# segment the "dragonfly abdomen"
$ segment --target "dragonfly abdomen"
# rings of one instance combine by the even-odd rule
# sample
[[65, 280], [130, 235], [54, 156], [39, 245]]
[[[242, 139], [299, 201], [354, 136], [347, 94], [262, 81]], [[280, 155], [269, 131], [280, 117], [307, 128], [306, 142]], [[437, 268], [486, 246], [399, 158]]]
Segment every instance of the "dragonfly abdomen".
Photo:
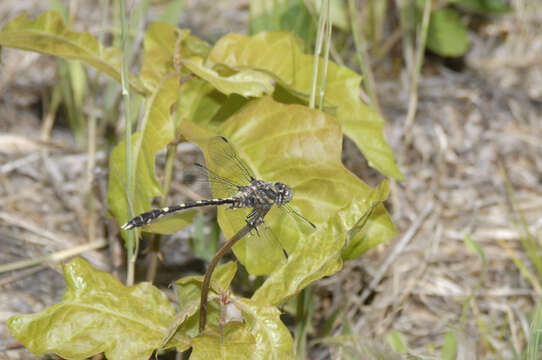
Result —
[[124, 230], [128, 230], [148, 224], [165, 215], [175, 212], [191, 208], [207, 206], [213, 206], [227, 204], [232, 204], [232, 206], [238, 201], [234, 198], [223, 198], [221, 199], [217, 199], [201, 200], [183, 203], [178, 205], [163, 208], [159, 209], [154, 209], [150, 211], [143, 213], [129, 221], [121, 227]]

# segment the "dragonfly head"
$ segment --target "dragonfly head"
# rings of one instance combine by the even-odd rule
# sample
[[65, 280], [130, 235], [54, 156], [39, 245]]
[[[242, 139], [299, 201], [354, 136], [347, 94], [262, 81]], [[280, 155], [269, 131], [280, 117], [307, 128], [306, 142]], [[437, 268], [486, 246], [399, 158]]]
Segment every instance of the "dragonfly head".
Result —
[[275, 182], [274, 186], [277, 196], [276, 201], [275, 201], [278, 206], [285, 204], [291, 201], [293, 196], [293, 192], [288, 186], [283, 183], [279, 182]]

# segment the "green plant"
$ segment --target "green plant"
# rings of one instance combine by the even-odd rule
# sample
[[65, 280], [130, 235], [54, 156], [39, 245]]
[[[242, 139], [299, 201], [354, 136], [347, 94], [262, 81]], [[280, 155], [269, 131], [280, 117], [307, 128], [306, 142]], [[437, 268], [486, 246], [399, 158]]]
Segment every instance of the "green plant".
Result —
[[[467, 27], [461, 19], [461, 13], [459, 9], [466, 13], [488, 16], [487, 15], [501, 14], [510, 11], [510, 7], [506, 0], [448, 0], [431, 10], [431, 14], [426, 47], [438, 55], [449, 57], [458, 57], [464, 55], [468, 48]], [[422, 13], [424, 4], [424, 0], [416, 0], [416, 24], [421, 23]]]
[[[70, 31], [56, 12], [48, 12], [33, 20], [23, 16], [14, 19], [0, 31], [0, 45], [44, 53], [67, 59], [80, 60], [126, 85], [124, 91], [133, 91], [145, 97], [145, 110], [137, 132], [127, 134], [110, 155], [108, 203], [112, 214], [122, 225], [132, 215], [150, 210], [152, 198], [162, 195], [162, 188], [155, 175], [155, 156], [158, 151], [186, 139], [197, 143], [206, 155], [206, 139], [217, 134], [226, 136], [258, 176], [269, 181], [281, 180], [293, 187], [296, 196], [291, 204], [318, 225], [318, 230], [307, 236], [285, 219], [270, 223], [281, 245], [240, 241], [232, 248], [237, 258], [251, 274], [268, 276], [250, 299], [236, 296], [227, 288], [237, 269], [234, 264], [224, 264], [213, 274], [208, 317], [209, 328], [201, 334], [197, 333], [201, 276], [177, 280], [179, 308], [177, 315], [163, 293], [147, 282], [126, 288], [110, 275], [93, 269], [80, 258], [64, 267], [67, 290], [61, 302], [38, 314], [14, 316], [8, 322], [11, 333], [34, 353], [55, 353], [68, 358], [81, 358], [102, 352], [110, 359], [146, 359], [156, 350], [174, 348], [181, 352], [192, 346], [192, 359], [213, 358], [219, 353], [225, 358], [293, 358], [292, 337], [280, 319], [277, 307], [319, 278], [333, 274], [341, 268], [343, 261], [354, 258], [395, 235], [395, 229], [382, 203], [389, 193], [387, 180], [373, 190], [340, 163], [343, 133], [356, 143], [372, 167], [393, 178], [403, 178], [382, 135], [382, 120], [359, 99], [360, 75], [332, 62], [320, 62], [313, 68], [316, 58], [303, 53], [298, 39], [286, 32], [267, 32], [250, 37], [234, 34], [225, 35], [213, 47], [186, 31], [164, 23], [152, 23], [145, 34], [142, 68], [138, 75], [122, 74], [123, 55], [118, 48], [102, 46], [91, 34]], [[175, 217], [146, 227], [145, 231], [167, 234], [174, 233], [191, 222], [195, 213], [183, 213]], [[308, 107], [314, 77], [325, 86], [316, 96], [316, 103], [321, 103], [323, 112]], [[223, 210], [219, 210], [219, 223], [226, 236], [230, 237], [240, 229], [224, 221]], [[226, 319], [226, 306], [234, 306], [241, 312], [244, 322]], [[127, 149], [131, 150], [131, 168], [126, 165]], [[290, 254], [286, 260], [282, 247]]]

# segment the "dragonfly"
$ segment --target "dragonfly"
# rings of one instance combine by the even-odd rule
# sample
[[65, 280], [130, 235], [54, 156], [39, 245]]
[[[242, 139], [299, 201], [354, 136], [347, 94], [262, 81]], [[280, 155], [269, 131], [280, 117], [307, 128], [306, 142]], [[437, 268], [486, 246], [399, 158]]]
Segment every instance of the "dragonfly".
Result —
[[155, 209], [136, 216], [121, 227], [124, 231], [149, 224], [169, 214], [188, 209], [200, 207], [228, 205], [231, 210], [248, 209], [248, 214], [243, 218], [249, 228], [255, 232], [258, 237], [276, 239], [269, 227], [264, 221], [265, 217], [274, 206], [290, 216], [305, 229], [315, 230], [316, 226], [310, 221], [292, 208], [289, 203], [294, 198], [293, 190], [287, 185], [282, 182], [269, 182], [257, 178], [250, 168], [239, 156], [229, 141], [224, 136], [218, 136], [209, 140], [208, 149], [208, 165], [212, 165], [213, 170], [199, 163], [193, 164], [199, 169], [199, 173], [206, 174], [215, 198], [187, 202], [172, 206]]

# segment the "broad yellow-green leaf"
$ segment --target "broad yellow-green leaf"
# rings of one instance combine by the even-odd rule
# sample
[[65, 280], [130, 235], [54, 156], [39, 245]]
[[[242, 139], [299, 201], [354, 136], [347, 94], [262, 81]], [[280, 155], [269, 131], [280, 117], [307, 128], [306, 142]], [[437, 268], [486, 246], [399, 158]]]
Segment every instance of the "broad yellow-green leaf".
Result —
[[[135, 186], [132, 202], [134, 216], [151, 209], [151, 198], [161, 195], [161, 188], [155, 174], [155, 154], [175, 138], [173, 120], [170, 115], [170, 109], [172, 105], [178, 98], [179, 84], [179, 76], [172, 76], [165, 79], [156, 89], [146, 104], [145, 118], [142, 129], [134, 134], [132, 138], [133, 170], [133, 182]], [[114, 216], [122, 224], [129, 220], [126, 196], [126, 163], [125, 142], [121, 141], [114, 149], [110, 158], [108, 204]], [[167, 223], [163, 225], [153, 224], [155, 230], [161, 233], [169, 233], [177, 231], [182, 227], [189, 224], [194, 214], [193, 212], [184, 212], [175, 216], [173, 226]]]
[[[64, 24], [61, 15], [54, 11], [48, 11], [32, 21], [27, 15], [22, 15], [10, 21], [0, 32], [0, 46], [4, 46], [19, 49], [37, 52], [74, 60], [79, 60], [93, 67], [120, 82], [121, 76], [122, 54], [119, 49], [112, 47], [106, 47], [101, 44], [89, 33], [72, 31]], [[149, 91], [136, 79], [131, 77], [130, 82], [133, 89], [141, 94]]]
[[219, 92], [208, 82], [199, 78], [195, 77], [182, 84], [181, 89], [181, 94], [179, 106], [180, 116], [177, 116], [182, 120], [187, 120], [201, 125], [207, 127], [212, 127], [209, 123], [219, 112], [227, 100], [227, 96]]
[[[232, 356], [236, 352], [240, 358], [247, 353], [249, 359], [274, 359], [278, 360], [287, 359], [293, 359], [292, 339], [289, 330], [280, 319], [280, 312], [276, 307], [267, 305], [260, 305], [249, 299], [239, 298], [229, 292], [228, 287], [236, 271], [236, 266], [234, 261], [217, 267], [213, 274], [211, 291], [209, 296], [208, 313], [208, 324], [206, 332], [201, 336], [196, 336], [199, 323], [199, 311], [195, 311], [180, 326], [181, 333], [193, 336], [194, 351], [214, 359], [216, 352], [226, 346], [226, 356]], [[220, 311], [216, 296], [217, 292], [228, 293], [230, 305], [235, 307], [240, 311], [244, 321], [243, 330], [239, 334], [242, 339], [249, 334], [253, 341], [249, 344], [244, 341], [222, 344], [217, 329], [219, 325]], [[199, 305], [203, 275], [179, 279], [176, 283], [180, 309], [193, 308], [194, 305]], [[229, 348], [230, 344], [234, 348]]]
[[344, 260], [352, 259], [360, 256], [367, 251], [376, 246], [395, 234], [392, 230], [394, 227], [382, 204], [388, 197], [389, 193], [389, 183], [385, 180], [365, 198], [359, 202], [354, 199], [351, 206], [357, 209], [351, 212], [358, 214], [364, 212], [353, 227], [349, 230], [345, 247], [342, 252], [342, 256]]
[[339, 216], [335, 216], [325, 223], [319, 225], [319, 229], [308, 238], [301, 239], [297, 248], [288, 258], [287, 263], [277, 269], [269, 276], [261, 287], [257, 289], [252, 298], [256, 304], [277, 305], [282, 303], [292, 296], [296, 294], [310, 283], [322, 277], [331, 275], [341, 269], [342, 265], [341, 252], [346, 240], [346, 233], [344, 229], [344, 225]]
[[[8, 326], [11, 334], [34, 354], [54, 353], [65, 358], [81, 359], [103, 352], [109, 360], [139, 359], [147, 360], [160, 343], [174, 317], [174, 310], [168, 301], [167, 296], [149, 283], [142, 283], [136, 286], [126, 287], [110, 274], [93, 269], [87, 262], [79, 258], [64, 266], [64, 275], [67, 287], [60, 303], [56, 304], [40, 313], [14, 316], [8, 320]], [[176, 346], [180, 351], [189, 348], [189, 340], [176, 333], [169, 343], [169, 347]]]
[[255, 338], [255, 347], [251, 357], [254, 360], [281, 360], [294, 359], [293, 352], [293, 341], [290, 333], [288, 329], [280, 319], [280, 312], [275, 306], [260, 305], [250, 299], [243, 298], [233, 302], [241, 312], [248, 328], [250, 332]]
[[[294, 190], [294, 197], [291, 203], [293, 208], [317, 225], [324, 223], [338, 211], [349, 205], [352, 199], [358, 199], [360, 203], [344, 225], [344, 231], [349, 231], [368, 208], [370, 204], [362, 201], [370, 196], [371, 188], [349, 172], [341, 163], [341, 129], [337, 121], [321, 112], [299, 105], [283, 105], [268, 98], [263, 98], [249, 104], [223, 124], [219, 131], [234, 144], [243, 158], [259, 177], [268, 181], [282, 181]], [[241, 240], [234, 248], [236, 255], [251, 273], [261, 274], [270, 272], [283, 262], [278, 262], [257, 270], [265, 260], [283, 253], [276, 243], [264, 244], [246, 239]], [[297, 251], [298, 241], [306, 238], [291, 216], [277, 216], [278, 209], [273, 209], [269, 216], [268, 222], [280, 243], [290, 255]], [[388, 239], [395, 233], [387, 215], [375, 222], [373, 235], [381, 235], [382, 242]], [[234, 224], [230, 229], [224, 218], [226, 210], [220, 210], [219, 215], [222, 228], [228, 237], [234, 234], [243, 224]], [[266, 254], [265, 259], [261, 260], [259, 254]]]
[[[202, 276], [183, 277], [175, 282], [177, 295], [179, 303], [180, 314], [183, 318], [176, 328], [181, 328], [180, 332], [194, 338], [198, 334], [199, 326], [199, 311], [201, 292], [201, 288], [204, 277]], [[227, 292], [230, 284], [237, 271], [237, 266], [235, 262], [228, 262], [228, 263], [217, 266], [212, 275], [211, 286], [208, 299], [207, 318], [208, 324], [218, 324], [220, 316], [220, 310], [216, 300], [216, 294], [220, 293]]]
[[[174, 64], [176, 56], [180, 59], [195, 56], [206, 57], [210, 49], [210, 45], [198, 38], [190, 34], [190, 30], [181, 30], [174, 26], [164, 23], [156, 22], [151, 24], [145, 32], [142, 70], [139, 75], [141, 80], [148, 88], [153, 89], [157, 87], [164, 77], [177, 71]], [[179, 62], [180, 70], [183, 75], [187, 75], [188, 73]], [[175, 54], [176, 48], [179, 53]]]
[[[342, 237], [336, 240], [329, 234], [322, 234], [322, 239], [328, 237], [332, 241], [345, 242], [347, 232], [356, 225], [370, 207], [372, 189], [344, 168], [341, 162], [342, 135], [340, 125], [335, 119], [321, 112], [299, 105], [283, 105], [266, 96], [250, 102], [221, 125], [216, 131], [226, 137], [258, 178], [273, 182], [282, 181], [294, 190], [294, 197], [290, 204], [296, 210], [318, 226], [327, 223], [328, 219], [344, 208], [349, 207], [342, 221]], [[308, 238], [301, 225], [290, 216], [275, 208], [266, 216], [266, 220], [278, 240], [266, 241], [256, 236], [256, 232], [240, 240], [232, 249], [242, 264], [253, 274], [269, 274], [287, 263], [282, 248], [291, 256], [298, 251], [299, 241]], [[351, 239], [352, 253], [357, 255], [371, 247], [360, 247], [356, 244], [361, 242], [372, 245], [385, 241], [394, 236], [395, 230], [384, 208], [374, 213], [369, 220], [371, 225], [367, 232], [361, 232]], [[220, 208], [219, 213], [219, 223], [228, 239], [247, 224], [242, 216], [231, 216], [244, 211]], [[189, 139], [198, 143], [208, 158], [206, 143], [195, 132], [193, 125], [183, 123], [183, 134]], [[354, 198], [355, 204], [351, 205]]]
[[190, 358], [193, 360], [206, 360], [210, 359], [225, 360], [247, 360], [254, 359], [253, 355], [254, 343], [254, 338], [250, 332], [248, 332], [244, 324], [236, 322], [230, 322], [225, 325], [221, 331], [214, 327], [210, 327], [201, 335], [196, 337], [192, 340], [193, 348]]
[[[175, 282], [177, 286], [177, 294], [179, 301], [180, 307], [183, 308], [187, 307], [193, 303], [197, 302], [199, 305], [201, 288], [204, 276], [192, 276], [190, 277], [185, 277], [180, 279]], [[212, 275], [211, 282], [211, 290], [215, 292], [226, 291], [229, 287], [237, 271], [237, 266], [235, 262], [229, 262], [224, 264], [217, 266]]]
[[203, 62], [204, 60], [200, 57], [193, 57], [182, 60], [182, 64], [195, 74], [208, 82], [221, 92], [227, 95], [234, 93], [247, 97], [258, 97], [272, 93], [274, 89], [274, 82], [272, 77], [262, 72], [250, 69], [242, 70], [228, 76], [220, 74]]
[[[207, 61], [211, 64], [223, 64], [235, 70], [251, 69], [266, 72], [274, 77], [279, 84], [296, 96], [302, 96], [307, 100], [311, 92], [314, 56], [303, 54], [296, 38], [289, 33], [283, 32], [269, 32], [255, 35], [251, 37], [237, 34], [226, 35], [217, 42], [209, 54]], [[326, 111], [335, 114], [342, 126], [342, 131], [354, 141], [368, 160], [369, 165], [377, 169], [384, 174], [402, 180], [402, 176], [394, 161], [393, 153], [385, 141], [382, 131], [383, 121], [366, 105], [362, 102], [359, 96], [361, 77], [350, 69], [338, 65], [330, 61], [326, 76], [325, 99]], [[319, 74], [320, 80], [323, 75], [323, 62], [320, 62]]]

